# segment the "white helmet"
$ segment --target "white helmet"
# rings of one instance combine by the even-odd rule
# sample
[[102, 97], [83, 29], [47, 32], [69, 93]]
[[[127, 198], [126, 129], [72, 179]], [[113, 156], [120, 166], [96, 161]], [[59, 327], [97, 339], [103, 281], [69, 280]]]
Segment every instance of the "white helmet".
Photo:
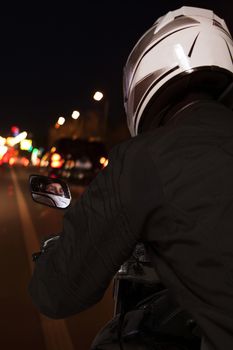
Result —
[[177, 99], [182, 98], [182, 94], [191, 89], [197, 92], [200, 88], [208, 92], [216, 99], [222, 94], [233, 81], [233, 41], [224, 20], [218, 17], [210, 10], [192, 7], [182, 7], [159, 18], [155, 23], [142, 37], [135, 46], [128, 59], [124, 71], [124, 100], [129, 130], [133, 137], [141, 131], [142, 125], [151, 116], [158, 115]]

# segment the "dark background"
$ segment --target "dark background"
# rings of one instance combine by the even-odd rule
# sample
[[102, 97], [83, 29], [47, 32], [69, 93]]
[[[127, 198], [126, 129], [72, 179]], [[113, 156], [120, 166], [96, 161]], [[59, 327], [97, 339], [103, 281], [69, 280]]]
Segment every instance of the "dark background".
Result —
[[48, 131], [48, 127], [56, 122], [58, 116], [69, 117], [74, 109], [82, 110], [94, 107], [92, 97], [93, 92], [98, 89], [105, 93], [109, 101], [109, 122], [112, 128], [125, 121], [122, 94], [122, 71], [128, 55], [136, 42], [140, 37], [153, 23], [160, 16], [171, 10], [176, 9], [184, 5], [202, 7], [212, 9], [220, 16], [224, 18], [231, 32], [233, 32], [232, 5], [230, 1], [162, 1], [130, 1], [95, 1], [77, 2], [72, 6], [66, 2], [62, 5], [45, 5], [40, 2], [32, 2], [33, 6], [29, 7], [9, 5], [9, 8], [1, 9], [0, 16], [0, 135], [7, 133], [11, 125], [16, 124], [23, 130], [31, 131], [38, 142], [42, 142]]

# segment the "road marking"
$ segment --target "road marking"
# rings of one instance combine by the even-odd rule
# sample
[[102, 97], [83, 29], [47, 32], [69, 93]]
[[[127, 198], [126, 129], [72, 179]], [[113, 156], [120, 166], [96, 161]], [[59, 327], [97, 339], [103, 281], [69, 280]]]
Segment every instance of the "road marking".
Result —
[[[37, 236], [35, 228], [29, 214], [29, 209], [27, 205], [22, 192], [19, 186], [17, 178], [15, 171], [11, 168], [11, 176], [14, 184], [15, 190], [19, 211], [22, 227], [23, 236], [27, 254], [28, 261], [30, 268], [31, 274], [33, 271], [33, 264], [31, 256], [33, 252], [38, 251], [40, 245]], [[42, 329], [45, 343], [48, 350], [75, 350], [71, 340], [66, 324], [64, 320], [56, 320], [50, 319], [40, 314], [41, 322]]]

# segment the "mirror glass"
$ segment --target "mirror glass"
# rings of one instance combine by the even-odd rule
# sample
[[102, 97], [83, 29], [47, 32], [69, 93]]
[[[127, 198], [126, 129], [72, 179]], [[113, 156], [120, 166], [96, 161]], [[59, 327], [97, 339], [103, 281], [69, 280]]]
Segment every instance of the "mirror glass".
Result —
[[56, 179], [45, 176], [39, 175], [32, 175], [29, 177], [30, 189], [33, 200], [39, 203], [53, 207], [65, 209], [71, 204], [71, 196], [69, 188], [67, 184], [63, 180], [56, 178]]

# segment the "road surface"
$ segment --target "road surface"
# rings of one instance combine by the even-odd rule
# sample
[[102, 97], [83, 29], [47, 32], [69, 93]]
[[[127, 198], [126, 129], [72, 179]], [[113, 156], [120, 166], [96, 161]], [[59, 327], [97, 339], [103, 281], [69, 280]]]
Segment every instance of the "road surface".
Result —
[[[43, 206], [33, 202], [29, 191], [28, 178], [30, 173], [39, 173], [37, 169], [0, 167], [0, 276], [1, 280], [0, 297], [0, 349], [13, 350], [17, 349], [28, 350], [88, 350], [92, 340], [100, 328], [111, 318], [113, 311], [112, 288], [110, 286], [104, 298], [99, 304], [80, 314], [63, 320], [51, 320], [38, 313], [29, 296], [27, 289], [33, 267], [30, 254], [38, 250], [41, 238], [52, 233], [57, 233], [61, 231], [64, 211]], [[74, 200], [76, 200], [80, 189], [73, 188]]]

